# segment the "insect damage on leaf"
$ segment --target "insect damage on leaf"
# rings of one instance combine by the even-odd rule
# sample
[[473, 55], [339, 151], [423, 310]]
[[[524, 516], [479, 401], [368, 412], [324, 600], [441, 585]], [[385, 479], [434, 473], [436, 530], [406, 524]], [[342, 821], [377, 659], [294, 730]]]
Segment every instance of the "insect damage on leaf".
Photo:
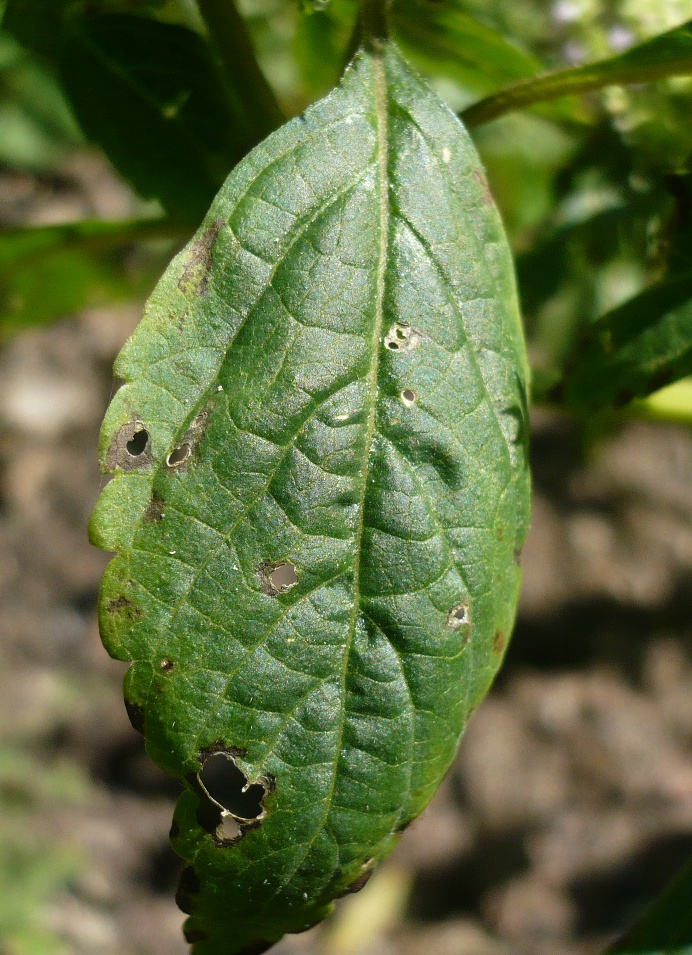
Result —
[[470, 140], [460, 123], [411, 71], [389, 41], [374, 39], [362, 47], [337, 90], [262, 143], [232, 172], [191, 245], [174, 260], [149, 301], [143, 321], [117, 360], [116, 373], [125, 380], [106, 413], [101, 444], [103, 468], [112, 475], [91, 521], [94, 542], [117, 553], [104, 576], [100, 608], [103, 640], [112, 656], [133, 662], [125, 680], [127, 705], [153, 759], [184, 784], [171, 833], [173, 847], [186, 862], [178, 897], [196, 955], [261, 952], [287, 932], [301, 931], [327, 916], [334, 899], [357, 888], [430, 799], [452, 760], [467, 718], [491, 684], [514, 620], [520, 573], [516, 560], [529, 521], [526, 440], [527, 369], [508, 245]]

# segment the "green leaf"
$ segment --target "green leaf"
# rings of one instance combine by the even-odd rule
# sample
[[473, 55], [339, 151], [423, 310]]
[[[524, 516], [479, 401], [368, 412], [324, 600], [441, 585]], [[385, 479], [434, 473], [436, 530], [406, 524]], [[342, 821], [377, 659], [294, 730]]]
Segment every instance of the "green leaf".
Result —
[[151, 289], [150, 269], [125, 268], [121, 252], [136, 242], [157, 239], [174, 239], [189, 236], [189, 230], [163, 219], [119, 222], [87, 221], [72, 224], [19, 229], [0, 233], [0, 338], [27, 326], [44, 323], [104, 302], [133, 298]]
[[405, 52], [425, 71], [450, 77], [472, 92], [486, 92], [499, 86], [532, 76], [541, 71], [543, 65], [536, 58], [505, 39], [501, 34], [465, 13], [463, 4], [457, 0], [397, 0], [393, 6], [392, 25]]
[[601, 318], [589, 328], [586, 340], [572, 361], [572, 366], [560, 390], [567, 405], [579, 411], [588, 412], [614, 406], [619, 407], [638, 397], [642, 397], [692, 373], [692, 272], [656, 283], [631, 300]]
[[87, 137], [102, 147], [116, 167], [143, 197], [158, 199], [168, 212], [197, 223], [230, 169], [264, 135], [273, 128], [273, 123], [264, 126], [261, 114], [250, 112], [238, 91], [234, 100], [230, 98], [202, 37], [184, 27], [124, 14], [112, 14], [66, 21], [59, 50], [60, 75], [78, 119]]
[[642, 83], [673, 76], [686, 76], [692, 74], [692, 20], [676, 28], [654, 37], [612, 58], [555, 72], [533, 79], [520, 82], [469, 107], [462, 114], [465, 123], [472, 129], [505, 113], [562, 97], [604, 87], [609, 85]]
[[118, 554], [105, 574], [100, 601], [101, 634], [111, 655], [133, 663], [126, 678], [126, 704], [155, 761], [185, 784], [172, 829], [173, 847], [187, 862], [178, 896], [197, 955], [253, 951], [324, 918], [336, 896], [360, 887], [404, 827], [425, 807], [450, 764], [468, 715], [488, 689], [511, 632], [519, 585], [518, 555], [528, 526], [527, 371], [509, 249], [472, 142], [456, 118], [409, 69], [391, 45], [377, 41], [360, 52], [337, 90], [269, 138], [232, 172], [192, 244], [173, 261], [147, 306], [144, 320], [115, 363], [125, 382], [108, 409], [101, 440], [102, 467], [113, 475], [92, 517], [92, 541]]
[[72, 0], [8, 0], [2, 20], [2, 27], [10, 32], [27, 48], [44, 55], [52, 52], [59, 37], [66, 8], [71, 4]]
[[689, 904], [690, 894], [692, 890], [692, 861], [688, 861], [677, 875], [654, 901], [630, 930], [620, 939], [607, 949], [606, 955], [692, 955], [692, 910]]

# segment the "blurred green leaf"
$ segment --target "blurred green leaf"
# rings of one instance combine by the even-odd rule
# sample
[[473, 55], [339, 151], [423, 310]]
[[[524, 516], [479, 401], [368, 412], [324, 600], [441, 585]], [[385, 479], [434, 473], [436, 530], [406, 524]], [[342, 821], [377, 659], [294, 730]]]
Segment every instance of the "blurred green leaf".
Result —
[[59, 38], [65, 12], [73, 0], [8, 0], [2, 23], [3, 28], [9, 31], [27, 48], [44, 55], [52, 53]]
[[542, 70], [542, 64], [537, 58], [505, 39], [501, 34], [466, 14], [464, 4], [457, 0], [395, 0], [392, 12], [392, 25], [396, 36], [403, 49], [421, 69], [428, 73], [446, 75], [471, 92], [485, 92], [507, 83], [533, 76]]
[[467, 126], [471, 128], [487, 122], [505, 113], [569, 95], [614, 84], [642, 83], [662, 78], [692, 74], [692, 20], [609, 59], [554, 72], [544, 76], [518, 83], [473, 105], [463, 112], [462, 117]]
[[692, 892], [692, 860], [687, 862], [676, 876], [643, 914], [631, 930], [609, 947], [604, 955], [692, 955], [692, 908], [689, 903]]
[[244, 114], [244, 105], [239, 98], [233, 105], [225, 94], [222, 79], [202, 38], [186, 28], [134, 16], [114, 14], [71, 21], [65, 26], [59, 52], [60, 75], [84, 133], [103, 148], [116, 167], [143, 197], [158, 199], [166, 210], [194, 222], [201, 218], [230, 169], [256, 142], [255, 119], [250, 125]]
[[589, 328], [586, 340], [570, 363], [571, 367], [561, 388], [566, 404], [577, 411], [590, 412], [609, 407], [619, 407], [638, 397], [642, 397], [692, 373], [692, 271], [682, 275], [659, 282], [603, 317]]
[[0, 31], [0, 163], [33, 171], [44, 171], [52, 167], [66, 154], [66, 149], [80, 141], [79, 131], [70, 112], [58, 83], [34, 56], [26, 50], [7, 32]]
[[90, 221], [74, 224], [14, 230], [0, 234], [0, 337], [24, 327], [47, 322], [90, 306], [135, 297], [147, 291], [152, 283], [152, 271], [159, 267], [158, 260], [152, 268], [127, 269], [122, 249], [145, 239], [173, 239], [187, 235], [187, 227], [174, 225], [169, 220], [157, 219], [128, 222], [110, 222]]

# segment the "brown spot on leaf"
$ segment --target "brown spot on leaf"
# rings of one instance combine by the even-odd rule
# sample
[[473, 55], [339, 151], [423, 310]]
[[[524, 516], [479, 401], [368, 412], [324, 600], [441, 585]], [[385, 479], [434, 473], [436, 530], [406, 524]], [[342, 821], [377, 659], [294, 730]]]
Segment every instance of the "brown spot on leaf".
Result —
[[145, 522], [151, 523], [160, 521], [164, 515], [166, 502], [165, 500], [158, 492], [154, 491], [145, 512], [144, 517]]
[[504, 651], [505, 645], [505, 635], [504, 630], [500, 629], [495, 633], [493, 641], [493, 650], [495, 654], [499, 655]]
[[134, 605], [133, 601], [122, 595], [109, 601], [106, 607], [107, 612], [112, 615], [119, 614], [129, 619], [135, 619], [142, 616], [142, 610]]
[[374, 869], [369, 870], [364, 872], [357, 878], [345, 889], [341, 893], [339, 897], [357, 893], [363, 889], [372, 876]]
[[163, 659], [160, 663], [160, 668], [162, 671], [167, 673], [173, 671], [175, 664], [173, 660], [167, 659]]
[[140, 419], [135, 417], [132, 421], [125, 423], [114, 435], [107, 453], [105, 462], [106, 470], [113, 473], [117, 470], [128, 472], [145, 470], [152, 465], [151, 442], [150, 435], [144, 424]]
[[484, 174], [481, 170], [474, 170], [474, 175], [481, 188], [484, 205], [492, 206], [494, 202], [488, 182]]
[[226, 224], [225, 220], [219, 218], [212, 223], [192, 246], [188, 253], [178, 285], [183, 293], [194, 292], [201, 296], [206, 294], [208, 286], [208, 279], [213, 261], [213, 249], [221, 230]]

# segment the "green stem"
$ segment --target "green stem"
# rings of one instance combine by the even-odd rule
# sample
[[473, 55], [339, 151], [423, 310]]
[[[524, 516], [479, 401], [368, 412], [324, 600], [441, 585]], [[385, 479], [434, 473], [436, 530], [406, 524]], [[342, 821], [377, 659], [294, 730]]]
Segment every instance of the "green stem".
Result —
[[578, 94], [612, 85], [624, 85], [649, 82], [654, 80], [692, 74], [692, 56], [663, 62], [646, 64], [633, 62], [634, 58], [625, 55], [612, 59], [580, 67], [572, 67], [532, 79], [520, 81], [471, 105], [460, 114], [467, 128], [474, 128], [510, 112], [568, 95]]
[[208, 30], [209, 38], [216, 50], [230, 88], [234, 92], [242, 76], [243, 96], [250, 115], [261, 129], [258, 140], [284, 123], [285, 119], [274, 94], [256, 60], [249, 31], [233, 0], [197, 0], [199, 10]]
[[361, 41], [362, 45], [378, 45], [388, 37], [389, 33], [388, 17], [391, 0], [363, 0], [359, 17]]

